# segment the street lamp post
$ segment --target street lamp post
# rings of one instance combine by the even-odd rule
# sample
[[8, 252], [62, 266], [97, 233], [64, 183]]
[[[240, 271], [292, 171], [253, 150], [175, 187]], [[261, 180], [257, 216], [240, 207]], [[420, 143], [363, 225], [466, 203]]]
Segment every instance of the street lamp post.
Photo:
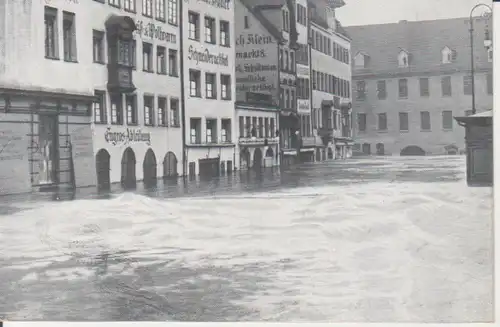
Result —
[[[476, 114], [475, 99], [475, 91], [474, 62], [474, 42], [473, 35], [474, 31], [473, 20], [473, 13], [476, 8], [481, 7], [483, 6], [488, 8], [491, 13], [493, 12], [492, 8], [490, 6], [483, 3], [479, 3], [473, 7], [470, 13], [470, 20], [469, 18], [470, 27], [469, 32], [470, 32], [471, 66], [471, 80], [472, 94], [471, 92], [472, 98], [472, 114]], [[489, 38], [488, 31], [486, 31], [485, 36], [485, 47], [487, 42], [488, 41], [490, 40], [486, 38]]]

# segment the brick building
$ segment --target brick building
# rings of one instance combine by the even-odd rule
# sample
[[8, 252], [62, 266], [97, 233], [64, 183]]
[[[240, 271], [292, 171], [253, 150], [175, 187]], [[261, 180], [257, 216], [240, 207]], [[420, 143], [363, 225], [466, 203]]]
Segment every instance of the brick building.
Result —
[[[356, 121], [354, 128], [355, 149], [358, 153], [386, 155], [413, 154], [452, 154], [464, 151], [464, 129], [458, 126], [452, 117], [468, 115], [472, 107], [470, 65], [471, 60], [468, 18], [410, 22], [404, 21], [391, 24], [356, 26], [345, 28], [352, 38], [353, 70], [353, 109]], [[484, 47], [485, 30], [491, 30], [490, 21], [484, 18], [475, 18], [474, 29], [474, 47], [476, 108], [478, 113], [492, 108], [492, 52]]]

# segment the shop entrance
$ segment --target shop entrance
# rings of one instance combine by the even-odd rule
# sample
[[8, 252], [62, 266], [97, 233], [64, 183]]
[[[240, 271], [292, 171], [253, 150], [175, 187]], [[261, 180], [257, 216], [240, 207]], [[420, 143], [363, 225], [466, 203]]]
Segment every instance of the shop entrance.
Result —
[[39, 114], [38, 134], [37, 151], [39, 156], [38, 169], [34, 171], [38, 173], [38, 184], [43, 185], [50, 185], [58, 183], [59, 157], [58, 151], [59, 147], [58, 137], [59, 133], [58, 128], [58, 116], [54, 114]]

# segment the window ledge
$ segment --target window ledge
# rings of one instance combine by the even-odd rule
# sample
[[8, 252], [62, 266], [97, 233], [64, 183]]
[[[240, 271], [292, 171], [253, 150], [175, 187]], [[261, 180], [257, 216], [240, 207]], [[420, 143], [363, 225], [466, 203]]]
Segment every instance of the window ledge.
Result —
[[138, 123], [127, 123], [127, 126], [131, 126], [136, 127], [138, 126]]
[[60, 60], [60, 58], [59, 57], [45, 56], [46, 59], [53, 60]]
[[107, 64], [103, 61], [93, 61], [93, 63], [101, 65], [105, 65]]
[[445, 132], [452, 132], [453, 130], [453, 128], [442, 128], [442, 131]]
[[431, 132], [433, 131], [429, 129], [429, 130], [422, 129], [419, 131], [424, 132]]
[[150, 73], [154, 73], [154, 71], [152, 70], [143, 69], [143, 72]]
[[161, 72], [157, 72], [158, 75], [167, 76], [168, 76], [167, 73], [168, 72], [163, 72], [159, 71]]
[[107, 122], [98, 122], [94, 121], [93, 123], [97, 125], [107, 125]]
[[409, 133], [409, 130], [399, 130], [400, 133]]
[[169, 127], [176, 128], [180, 128], [180, 124], [172, 124], [174, 125], [170, 125]]
[[123, 126], [124, 124], [120, 122], [112, 122], [111, 125], [118, 126]]
[[64, 62], [71, 63], [77, 63], [79, 62], [75, 59], [64, 59]]

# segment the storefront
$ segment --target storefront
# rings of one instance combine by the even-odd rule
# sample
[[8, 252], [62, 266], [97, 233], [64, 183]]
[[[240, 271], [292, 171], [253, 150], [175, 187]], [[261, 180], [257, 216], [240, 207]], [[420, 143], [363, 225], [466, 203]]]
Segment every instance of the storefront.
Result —
[[0, 194], [9, 194], [36, 191], [48, 191], [71, 190], [77, 187], [95, 185], [95, 170], [93, 166], [92, 134], [90, 124], [90, 108], [93, 98], [89, 96], [39, 92], [25, 90], [1, 89], [0, 108]]

